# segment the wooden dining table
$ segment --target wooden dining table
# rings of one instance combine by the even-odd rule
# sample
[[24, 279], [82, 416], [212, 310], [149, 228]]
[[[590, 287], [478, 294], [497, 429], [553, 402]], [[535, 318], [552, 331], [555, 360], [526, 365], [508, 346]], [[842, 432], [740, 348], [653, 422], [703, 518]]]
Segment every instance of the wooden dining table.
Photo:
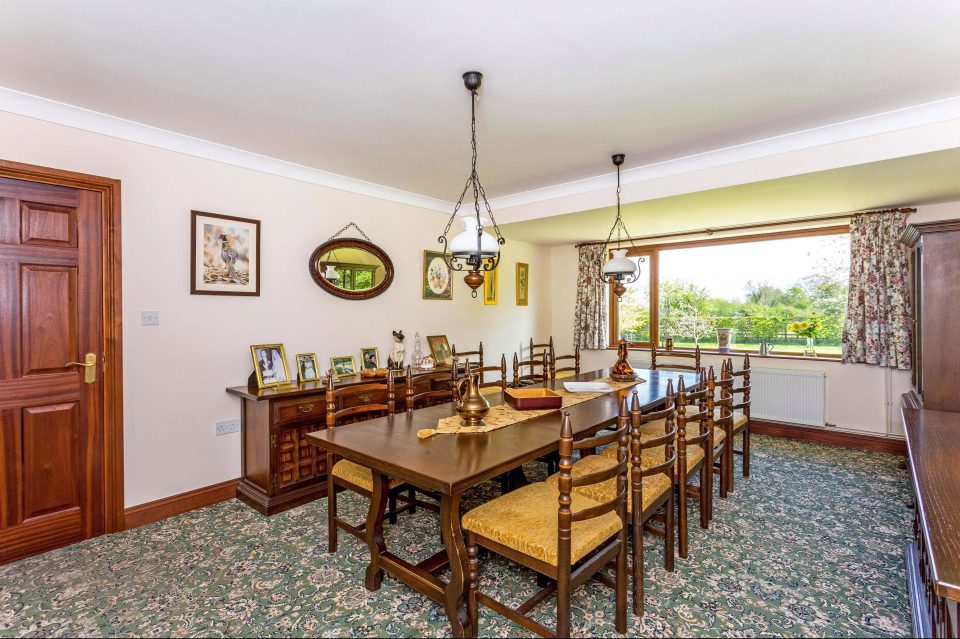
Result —
[[[364, 531], [371, 555], [365, 578], [366, 589], [375, 590], [381, 587], [384, 571], [444, 606], [455, 636], [475, 636], [477, 630], [467, 611], [465, 584], [467, 580], [468, 558], [460, 521], [460, 506], [464, 491], [510, 471], [517, 472], [526, 463], [559, 449], [560, 412], [550, 413], [485, 433], [437, 434], [425, 439], [417, 438], [418, 430], [436, 427], [439, 420], [457, 413], [452, 404], [448, 403], [311, 433], [307, 437], [308, 441], [341, 457], [370, 468], [373, 475], [373, 491]], [[427, 559], [414, 564], [389, 551], [384, 540], [383, 524], [390, 477], [440, 496], [440, 525], [444, 549]], [[688, 390], [703, 382], [695, 372], [636, 369], [642, 382], [567, 407], [576, 435], [590, 435], [611, 424], [618, 414], [618, 398], [636, 389], [642, 408], [650, 409], [664, 403], [668, 381], [672, 381], [675, 389], [681, 375]], [[542, 386], [560, 389], [565, 381], [597, 381], [610, 375], [608, 368], [573, 377], [547, 381]], [[486, 396], [492, 406], [503, 403], [502, 392]], [[445, 583], [435, 575], [449, 566], [450, 580]]]

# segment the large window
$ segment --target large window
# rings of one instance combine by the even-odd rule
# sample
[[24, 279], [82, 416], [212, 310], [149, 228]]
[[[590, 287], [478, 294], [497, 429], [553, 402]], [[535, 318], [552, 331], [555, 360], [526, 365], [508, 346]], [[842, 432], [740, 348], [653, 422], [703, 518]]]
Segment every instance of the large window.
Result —
[[732, 328], [733, 350], [758, 351], [761, 340], [771, 345], [773, 354], [803, 354], [811, 332], [817, 356], [838, 356], [846, 308], [849, 267], [849, 236], [844, 226], [814, 232], [791, 232], [742, 238], [642, 247], [631, 251], [633, 259], [640, 259], [641, 277], [629, 287], [619, 303], [612, 297], [611, 336], [615, 342], [625, 338], [633, 347], [648, 347], [654, 341], [662, 345], [669, 336], [677, 348], [718, 348], [718, 329]]

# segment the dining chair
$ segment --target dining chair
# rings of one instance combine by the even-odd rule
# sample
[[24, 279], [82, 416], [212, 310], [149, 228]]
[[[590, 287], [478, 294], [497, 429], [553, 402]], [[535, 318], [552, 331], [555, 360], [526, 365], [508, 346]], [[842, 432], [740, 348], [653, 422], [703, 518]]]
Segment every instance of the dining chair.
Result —
[[554, 350], [553, 339], [551, 335], [546, 343], [534, 343], [532, 336], [529, 341], [528, 354], [529, 359], [535, 359], [543, 353], [552, 354]]
[[[633, 392], [629, 413], [630, 431], [630, 460], [628, 466], [631, 492], [628, 496], [627, 507], [631, 520], [632, 549], [631, 570], [633, 577], [633, 611], [641, 617], [644, 613], [643, 596], [643, 575], [644, 567], [643, 532], [645, 528], [664, 539], [664, 566], [667, 571], [674, 571], [675, 511], [673, 486], [676, 469], [676, 408], [672, 381], [668, 381], [664, 409], [642, 413], [637, 391]], [[600, 454], [583, 456], [573, 467], [572, 474], [576, 477], [605, 470], [617, 464], [618, 447], [612, 445], [607, 447]], [[607, 501], [615, 495], [616, 488], [612, 479], [599, 484], [577, 487], [573, 489], [597, 501]], [[620, 413], [617, 419], [618, 428], [627, 417], [626, 398], [620, 403]], [[559, 476], [554, 474], [546, 482], [556, 484]], [[652, 521], [661, 522], [663, 529], [653, 528]], [[634, 509], [633, 505], [640, 503], [642, 508]]]
[[[533, 359], [521, 361], [516, 353], [514, 354], [513, 367], [513, 382], [512, 387], [516, 388], [529, 385], [542, 383], [546, 381], [550, 378], [549, 353], [545, 351]], [[519, 371], [524, 368], [531, 372], [523, 374]]]
[[454, 401], [455, 390], [451, 387], [457, 382], [457, 361], [455, 357], [451, 371], [443, 371], [421, 374], [414, 378], [411, 366], [407, 365], [405, 381], [405, 399], [404, 406], [407, 411], [426, 406], [431, 406]]
[[[672, 370], [687, 370], [698, 372], [701, 367], [701, 352], [698, 344], [693, 351], [687, 351], [669, 350], [658, 348], [654, 343], [651, 347], [651, 369], [655, 370], [664, 368]], [[663, 362], [662, 359], [675, 360], [680, 360], [679, 362], [671, 361]], [[685, 361], [693, 359], [692, 364]]]
[[[592, 577], [615, 590], [615, 627], [619, 633], [626, 633], [627, 535], [629, 521], [627, 513], [628, 420], [622, 419], [613, 433], [589, 437], [575, 437], [569, 414], [565, 412], [560, 425], [560, 472], [556, 485], [540, 482], [527, 485], [468, 511], [462, 518], [462, 528], [467, 535], [468, 577], [468, 613], [475, 629], [481, 604], [542, 636], [571, 637], [571, 592]], [[478, 590], [479, 546], [537, 572], [549, 580], [546, 586], [514, 609]], [[574, 452], [595, 448], [617, 442], [618, 457], [615, 464], [605, 470], [573, 476]], [[548, 628], [526, 615], [555, 591], [557, 598], [556, 629]], [[597, 502], [576, 489], [613, 480], [617, 488], [612, 499]], [[615, 559], [615, 578], [611, 580], [603, 571]]]
[[[386, 383], [371, 383], [350, 385], [335, 389], [332, 377], [328, 377], [326, 396], [327, 409], [326, 418], [326, 428], [341, 428], [355, 422], [391, 414], [395, 411], [395, 392], [394, 371], [389, 371]], [[342, 459], [328, 450], [326, 467], [330, 469], [327, 476], [328, 538], [328, 553], [337, 552], [338, 529], [342, 529], [365, 541], [364, 525], [354, 526], [338, 518], [337, 492], [341, 489], [349, 490], [370, 499], [373, 488], [372, 471], [366, 467], [346, 459]], [[390, 523], [396, 523], [398, 513], [413, 509], [419, 504], [411, 501], [408, 496], [400, 494], [410, 488], [398, 479], [390, 479], [388, 496], [389, 502], [388, 514]], [[398, 496], [405, 502], [403, 506], [397, 507]], [[426, 502], [419, 505], [429, 506]]]
[[[471, 362], [473, 370], [475, 371], [479, 368], [483, 368], [484, 364], [484, 354], [483, 343], [481, 341], [477, 350], [473, 351], [458, 351], [455, 344], [451, 348], [451, 354], [454, 359], [459, 359], [462, 363]], [[475, 357], [475, 360], [470, 360], [471, 357]]]
[[[751, 369], [749, 353], [744, 355], [743, 368], [739, 371], [734, 371], [732, 358], [728, 358], [728, 370], [733, 377], [741, 380], [739, 386], [735, 386], [731, 392], [735, 395], [741, 395], [743, 399], [733, 404], [732, 409], [734, 414], [731, 444], [728, 490], [733, 493], [734, 487], [734, 466], [732, 462], [734, 455], [742, 455], [742, 477], [749, 477], [750, 467], [750, 441], [751, 421], [750, 416], [751, 394]], [[733, 447], [733, 438], [742, 434], [742, 448], [738, 450]]]
[[[507, 388], [507, 364], [505, 354], [501, 355], [501, 361], [499, 366], [489, 366], [476, 368], [471, 367], [472, 372], [481, 373], [480, 382], [479, 386], [482, 394], [494, 394], [502, 391]], [[484, 381], [486, 373], [499, 373], [499, 378], [488, 381]]]
[[[682, 374], [678, 380], [676, 400], [677, 404], [677, 463], [676, 485], [678, 518], [677, 524], [678, 542], [678, 555], [682, 558], [688, 557], [688, 504], [691, 497], [700, 501], [700, 526], [706, 530], [709, 526], [709, 516], [712, 505], [713, 455], [715, 436], [709, 425], [709, 414], [707, 410], [707, 397], [709, 390], [706, 384], [699, 391], [691, 392], [687, 390]], [[690, 485], [690, 481], [697, 476], [700, 485]], [[700, 370], [701, 379], [705, 378], [707, 372]]]
[[[719, 496], [724, 499], [728, 496], [730, 470], [732, 466], [732, 436], [734, 419], [732, 407], [734, 402], [733, 390], [734, 380], [728, 367], [728, 363], [725, 359], [721, 364], [720, 374], [718, 379], [712, 365], [709, 369], [707, 377], [708, 396], [707, 400], [708, 420], [710, 428], [714, 433], [714, 461], [713, 472], [719, 475]], [[713, 519], [713, 500], [711, 499], [708, 514], [709, 519]]]
[[[579, 343], [575, 345], [574, 353], [570, 355], [554, 356], [550, 362], [550, 366], [552, 370], [551, 375], [554, 379], [559, 379], [579, 376], [581, 368], [581, 363], [580, 346]], [[557, 367], [558, 362], [567, 360], [572, 360], [572, 365]]]

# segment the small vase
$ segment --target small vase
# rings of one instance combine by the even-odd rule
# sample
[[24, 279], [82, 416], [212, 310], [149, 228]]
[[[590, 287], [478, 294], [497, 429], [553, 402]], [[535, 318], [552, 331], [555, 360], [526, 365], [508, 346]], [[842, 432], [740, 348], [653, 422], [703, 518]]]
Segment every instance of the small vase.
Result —
[[814, 346], [814, 337], [806, 337], [806, 346], [804, 352], [804, 357], [816, 357], [816, 352]]

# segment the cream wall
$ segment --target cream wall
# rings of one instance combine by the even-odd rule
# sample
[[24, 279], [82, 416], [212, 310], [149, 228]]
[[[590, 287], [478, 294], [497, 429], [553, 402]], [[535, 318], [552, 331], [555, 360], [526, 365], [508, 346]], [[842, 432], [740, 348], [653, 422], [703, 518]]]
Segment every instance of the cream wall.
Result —
[[[414, 335], [445, 334], [463, 350], [473, 350], [482, 338], [489, 361], [506, 352], [508, 357], [531, 336], [549, 335], [551, 314], [548, 294], [550, 249], [511, 241], [503, 249], [499, 306], [484, 306], [482, 299], [471, 299], [462, 280], [455, 281], [453, 301], [422, 301], [420, 282], [422, 249], [433, 249], [445, 222], [443, 214], [318, 186], [15, 115], [0, 113], [0, 158], [116, 178], [122, 180], [125, 495], [127, 507], [240, 476], [239, 434], [215, 437], [215, 421], [240, 417], [240, 401], [225, 394], [224, 387], [244, 384], [251, 369], [249, 344], [283, 342], [290, 360], [297, 352], [316, 352], [323, 362], [332, 355], [359, 354], [359, 347], [377, 345], [384, 362], [391, 345], [391, 330], [404, 329], [410, 354]], [[260, 298], [189, 295], [189, 227], [191, 209], [254, 218], [262, 221]], [[318, 288], [307, 271], [307, 260], [313, 249], [351, 220], [357, 223], [393, 260], [397, 273], [390, 289], [375, 299], [360, 302], [337, 299]], [[530, 306], [515, 306], [515, 262], [530, 263]], [[140, 310], [159, 310], [160, 326], [140, 327]]]
[[[884, 436], [903, 437], [899, 416], [899, 396], [910, 388], [910, 373], [863, 365], [841, 364], [836, 362], [771, 359], [755, 357], [750, 360], [754, 368], [773, 368], [824, 372], [827, 380], [826, 401], [826, 420], [831, 428], [863, 432]], [[552, 333], [559, 350], [566, 352], [574, 343], [574, 312], [576, 296], [577, 248], [570, 246], [558, 246], [551, 249], [551, 303]], [[922, 206], [908, 219], [916, 223], [945, 219], [960, 218], [960, 200], [941, 204]], [[611, 350], [600, 351], [587, 351], [583, 353], [583, 367], [588, 370], [610, 365], [616, 356]], [[643, 352], [635, 352], [630, 359], [641, 367], [649, 366], [649, 355]], [[704, 356], [704, 365], [719, 367], [720, 357]], [[683, 220], [687, 228], [698, 228], [689, 220]]]

